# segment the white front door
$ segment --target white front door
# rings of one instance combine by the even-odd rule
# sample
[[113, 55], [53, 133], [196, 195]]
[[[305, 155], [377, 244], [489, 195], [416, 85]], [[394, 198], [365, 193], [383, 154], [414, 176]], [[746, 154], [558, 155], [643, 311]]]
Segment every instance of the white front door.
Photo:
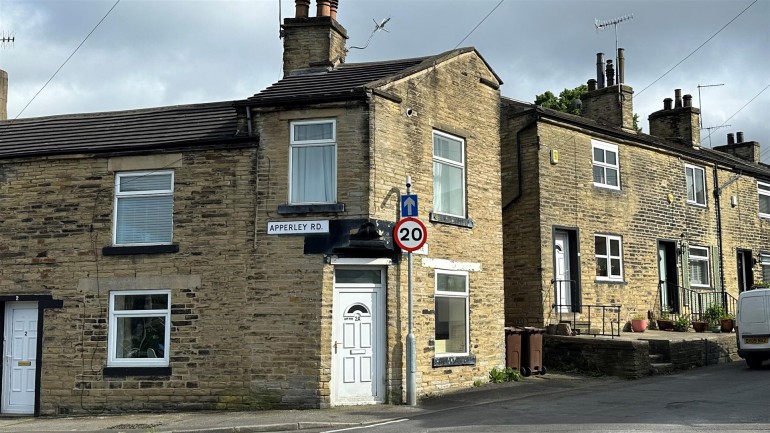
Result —
[[570, 307], [572, 302], [571, 298], [572, 282], [570, 278], [569, 255], [569, 243], [567, 233], [561, 232], [556, 232], [554, 240], [554, 252], [555, 274], [554, 282], [556, 293], [555, 298], [556, 302], [559, 306], [557, 311], [564, 312], [572, 311]]
[[384, 305], [383, 301], [384, 281], [384, 271], [380, 268], [337, 268], [335, 272], [332, 345], [332, 405], [368, 404], [384, 402], [385, 389], [384, 364]]
[[38, 311], [36, 302], [7, 302], [5, 310], [4, 344], [3, 351], [4, 357], [2, 387], [2, 413], [34, 414], [36, 378], [36, 358]]

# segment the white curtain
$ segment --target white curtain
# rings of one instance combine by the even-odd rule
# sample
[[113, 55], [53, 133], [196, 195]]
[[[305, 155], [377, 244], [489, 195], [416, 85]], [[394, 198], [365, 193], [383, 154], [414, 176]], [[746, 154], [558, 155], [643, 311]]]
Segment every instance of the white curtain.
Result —
[[292, 156], [291, 203], [329, 203], [334, 202], [335, 182], [336, 175], [335, 170], [336, 165], [334, 160], [335, 148], [334, 144], [325, 146], [305, 146], [292, 148]]

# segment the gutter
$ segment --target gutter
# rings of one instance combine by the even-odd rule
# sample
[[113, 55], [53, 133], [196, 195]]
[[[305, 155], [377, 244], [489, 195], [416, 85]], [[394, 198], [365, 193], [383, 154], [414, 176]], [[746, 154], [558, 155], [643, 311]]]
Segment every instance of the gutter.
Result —
[[522, 151], [521, 134], [536, 124], [541, 118], [540, 113], [535, 112], [534, 118], [530, 121], [516, 133], [517, 170], [518, 184], [517, 190], [518, 189], [517, 193], [508, 203], [503, 206], [503, 211], [509, 208], [513, 203], [518, 201], [523, 194], [523, 190]]

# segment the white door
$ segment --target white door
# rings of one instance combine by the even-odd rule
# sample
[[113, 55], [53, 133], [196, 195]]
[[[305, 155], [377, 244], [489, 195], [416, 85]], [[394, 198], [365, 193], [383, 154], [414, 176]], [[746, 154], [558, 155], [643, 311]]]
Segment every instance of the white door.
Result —
[[571, 283], [569, 264], [569, 243], [567, 233], [561, 232], [556, 232], [554, 242], [555, 279], [556, 302], [559, 306], [557, 311], [564, 312], [572, 311], [570, 307], [572, 302], [571, 297], [572, 281]]
[[35, 394], [36, 383], [35, 381], [38, 311], [36, 302], [8, 302], [5, 309], [4, 356], [2, 387], [2, 413], [34, 414]]
[[333, 316], [332, 351], [332, 405], [368, 404], [384, 402], [385, 388], [384, 365], [384, 333], [383, 274], [382, 269], [363, 268], [335, 269], [335, 286]]
[[659, 268], [660, 296], [662, 308], [669, 308], [668, 289], [667, 275], [667, 271], [666, 262], [667, 262], [665, 246], [658, 242]]

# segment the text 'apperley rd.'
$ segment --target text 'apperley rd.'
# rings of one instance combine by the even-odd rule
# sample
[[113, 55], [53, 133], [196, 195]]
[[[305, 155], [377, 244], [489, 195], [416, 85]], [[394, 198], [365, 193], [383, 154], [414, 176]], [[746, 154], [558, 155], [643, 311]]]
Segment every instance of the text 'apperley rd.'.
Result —
[[314, 234], [329, 233], [329, 220], [321, 220], [319, 221], [276, 221], [268, 222], [267, 230], [267, 234], [272, 235]]

